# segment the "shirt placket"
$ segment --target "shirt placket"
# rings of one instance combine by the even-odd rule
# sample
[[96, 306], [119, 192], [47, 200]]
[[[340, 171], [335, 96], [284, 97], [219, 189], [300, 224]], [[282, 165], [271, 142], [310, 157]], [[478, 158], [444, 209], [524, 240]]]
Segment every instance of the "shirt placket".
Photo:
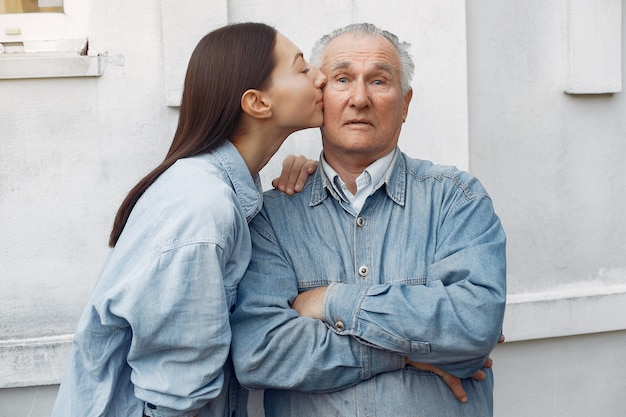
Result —
[[368, 284], [372, 283], [370, 278], [372, 271], [371, 258], [370, 253], [371, 245], [369, 241], [370, 230], [368, 218], [366, 214], [362, 212], [359, 215], [352, 219], [354, 232], [353, 236], [354, 246], [355, 272], [355, 283]]

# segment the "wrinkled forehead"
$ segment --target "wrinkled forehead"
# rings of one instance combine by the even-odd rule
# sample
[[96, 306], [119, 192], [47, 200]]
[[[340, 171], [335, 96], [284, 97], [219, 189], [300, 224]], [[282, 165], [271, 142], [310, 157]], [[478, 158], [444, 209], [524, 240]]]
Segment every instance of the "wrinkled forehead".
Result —
[[400, 65], [400, 61], [398, 53], [392, 43], [383, 36], [360, 33], [346, 33], [338, 36], [329, 42], [325, 50], [322, 68], [325, 70], [331, 70], [339, 68], [347, 68], [353, 66], [357, 66], [374, 67], [380, 69], [386, 69], [390, 71], [399, 70]]

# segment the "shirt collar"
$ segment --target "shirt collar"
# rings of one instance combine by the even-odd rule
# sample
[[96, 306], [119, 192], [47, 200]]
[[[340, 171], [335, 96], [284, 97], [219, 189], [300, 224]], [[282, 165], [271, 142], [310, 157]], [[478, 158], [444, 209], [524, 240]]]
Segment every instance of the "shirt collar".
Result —
[[[368, 166], [363, 172], [364, 174], [368, 175], [371, 180], [370, 183], [374, 190], [378, 188], [382, 185], [383, 176], [391, 164], [396, 150], [395, 147], [393, 150], [381, 158], [378, 159]], [[333, 185], [335, 186], [336, 178], [343, 183], [338, 174], [327, 162], [322, 152], [320, 158], [323, 169], [327, 177], [332, 180]], [[359, 178], [363, 175], [362, 173]]]
[[245, 162], [233, 144], [228, 140], [211, 152], [221, 164], [231, 183], [240, 205], [246, 216], [248, 222], [261, 210], [263, 201], [262, 198], [262, 185], [258, 174], [253, 177], [250, 173]]
[[348, 190], [344, 181], [340, 178], [338, 174], [327, 162], [322, 151], [321, 160], [321, 164], [325, 174], [330, 181], [337, 194], [359, 212], [366, 198], [378, 189], [383, 184], [382, 180], [393, 159], [395, 152], [395, 148], [384, 156], [376, 160], [362, 171], [363, 172], [356, 178], [357, 191], [354, 195]]
[[[372, 179], [373, 188], [372, 193], [386, 183], [386, 193], [393, 201], [400, 205], [404, 205], [405, 189], [406, 180], [405, 176], [406, 168], [406, 164], [403, 155], [397, 146], [393, 151], [376, 161], [367, 168]], [[328, 193], [334, 196], [338, 200], [342, 198], [335, 187], [334, 182], [329, 179], [337, 175], [336, 171], [330, 167], [325, 160], [322, 150], [320, 157], [320, 164], [316, 172], [312, 177], [310, 205], [313, 206], [319, 204], [327, 197]], [[327, 172], [326, 167], [331, 169]]]

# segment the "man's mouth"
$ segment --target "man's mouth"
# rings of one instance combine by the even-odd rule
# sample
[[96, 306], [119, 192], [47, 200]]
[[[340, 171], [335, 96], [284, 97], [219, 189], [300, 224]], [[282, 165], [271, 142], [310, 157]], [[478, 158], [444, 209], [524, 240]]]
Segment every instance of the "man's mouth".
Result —
[[356, 120], [351, 120], [346, 123], [348, 125], [371, 125], [371, 123], [369, 121], [361, 119], [354, 119]]

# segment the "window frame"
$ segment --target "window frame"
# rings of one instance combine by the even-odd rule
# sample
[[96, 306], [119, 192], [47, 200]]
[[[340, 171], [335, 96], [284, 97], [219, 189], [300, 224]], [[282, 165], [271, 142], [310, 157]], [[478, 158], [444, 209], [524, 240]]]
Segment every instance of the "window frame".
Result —
[[79, 0], [64, 0], [64, 13], [52, 13], [48, 12], [0, 14], [0, 79], [43, 78], [97, 76], [103, 75], [104, 61], [97, 53], [88, 50], [88, 4]]

